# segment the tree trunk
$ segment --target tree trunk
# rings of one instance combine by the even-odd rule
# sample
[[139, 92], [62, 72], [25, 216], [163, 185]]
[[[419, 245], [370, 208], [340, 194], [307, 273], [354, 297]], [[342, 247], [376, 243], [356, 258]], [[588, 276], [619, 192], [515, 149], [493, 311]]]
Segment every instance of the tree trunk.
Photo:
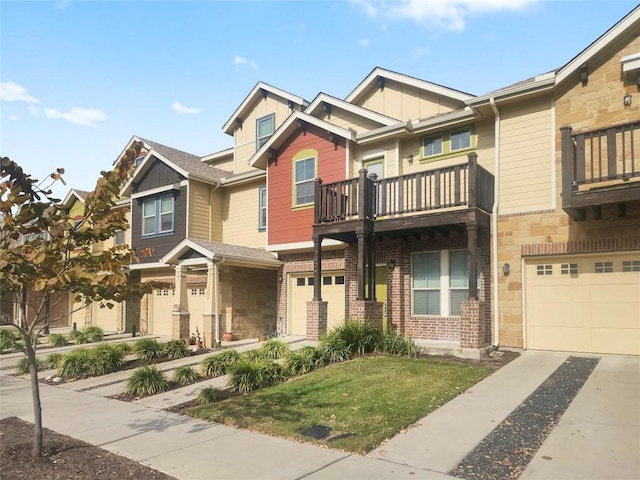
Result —
[[33, 442], [32, 457], [36, 458], [40, 457], [42, 453], [43, 437], [41, 402], [39, 392], [39, 385], [35, 350], [27, 340], [26, 345], [26, 353], [28, 359], [31, 383], [34, 415], [34, 437]]

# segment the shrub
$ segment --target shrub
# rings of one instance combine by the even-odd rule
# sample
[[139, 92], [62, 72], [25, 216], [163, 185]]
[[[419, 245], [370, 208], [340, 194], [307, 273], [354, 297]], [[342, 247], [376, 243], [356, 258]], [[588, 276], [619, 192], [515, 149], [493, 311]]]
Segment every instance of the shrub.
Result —
[[63, 354], [58, 352], [56, 352], [48, 355], [46, 362], [49, 367], [53, 369], [57, 369], [62, 358], [63, 358]]
[[173, 377], [173, 381], [180, 384], [189, 384], [194, 382], [198, 380], [200, 376], [196, 370], [192, 367], [187, 365], [188, 366], [183, 366], [177, 367], [174, 371]]
[[319, 344], [318, 350], [325, 364], [341, 362], [348, 360], [353, 356], [349, 348], [340, 337], [333, 337], [324, 340]]
[[90, 350], [90, 353], [92, 358], [90, 363], [89, 372], [92, 375], [97, 376], [112, 373], [120, 370], [125, 363], [125, 355], [122, 350], [113, 345], [105, 344], [101, 344]]
[[289, 344], [279, 339], [273, 338], [265, 341], [261, 347], [261, 350], [265, 353], [266, 357], [272, 359], [276, 360], [284, 357], [290, 350]]
[[235, 350], [226, 350], [219, 354], [208, 357], [201, 362], [201, 370], [203, 375], [216, 377], [228, 373], [229, 369], [239, 361], [241, 357], [239, 353]]
[[62, 356], [62, 357], [58, 363], [58, 375], [64, 378], [83, 378], [89, 373], [93, 355], [86, 349], [81, 348], [72, 351]]
[[133, 351], [133, 347], [128, 343], [115, 343], [114, 345], [113, 343], [113, 347], [121, 351], [125, 356], [130, 355]]
[[[17, 365], [17, 375], [25, 375], [29, 373], [29, 363], [27, 357], [21, 357]], [[37, 371], [43, 370], [46, 366], [45, 362], [37, 358], [36, 359], [36, 365]]]
[[153, 338], [143, 338], [135, 342], [133, 348], [133, 352], [137, 355], [139, 359], [147, 361], [159, 359], [163, 357], [163, 345]]
[[134, 371], [127, 383], [126, 388], [126, 392], [135, 396], [142, 396], [158, 394], [168, 390], [171, 387], [165, 375], [161, 370], [154, 366], [144, 366]]
[[387, 332], [382, 335], [382, 336], [378, 345], [376, 351], [392, 355], [402, 355], [411, 357], [416, 355], [417, 349], [415, 343], [412, 339], [401, 336], [395, 333]]
[[84, 329], [82, 333], [92, 342], [101, 342], [104, 337], [104, 331], [101, 327], [95, 326], [89, 326]]
[[48, 343], [54, 347], [61, 347], [66, 345], [67, 343], [67, 339], [64, 335], [56, 333], [51, 333], [48, 337]]
[[0, 353], [2, 353], [6, 350], [11, 350], [16, 349], [17, 345], [16, 344], [18, 339], [16, 335], [12, 330], [4, 329], [0, 329]]
[[171, 340], [163, 345], [163, 356], [167, 358], [173, 359], [177, 359], [186, 357], [190, 355], [190, 352], [186, 343], [181, 340]]
[[266, 360], [268, 358], [266, 352], [261, 349], [254, 349], [244, 352], [241, 356], [243, 359], [252, 362], [258, 362], [262, 360]]
[[72, 329], [68, 334], [68, 338], [71, 340], [74, 340], [79, 336], [83, 334], [78, 330], [76, 329]]
[[85, 344], [90, 342], [90, 339], [85, 333], [81, 332], [75, 336], [74, 340], [76, 343], [77, 344]]
[[291, 376], [305, 374], [325, 365], [325, 361], [321, 352], [316, 348], [309, 346], [305, 346], [298, 350], [290, 353], [285, 357], [284, 367]]
[[265, 387], [282, 381], [287, 378], [287, 372], [285, 368], [280, 364], [270, 360], [266, 360], [258, 363], [260, 374], [260, 386]]
[[260, 365], [258, 363], [242, 360], [233, 366], [230, 372], [230, 378], [229, 382], [232, 387], [241, 393], [247, 393], [262, 387], [262, 377]]
[[206, 387], [199, 392], [197, 399], [197, 403], [202, 404], [209, 404], [224, 400], [227, 396], [226, 392], [215, 387]]
[[360, 355], [373, 352], [379, 343], [382, 336], [382, 331], [366, 323], [362, 323], [350, 321], [346, 321], [344, 324], [333, 329], [329, 332], [325, 339], [326, 343], [338, 342], [339, 345], [343, 345], [350, 351], [351, 355]]

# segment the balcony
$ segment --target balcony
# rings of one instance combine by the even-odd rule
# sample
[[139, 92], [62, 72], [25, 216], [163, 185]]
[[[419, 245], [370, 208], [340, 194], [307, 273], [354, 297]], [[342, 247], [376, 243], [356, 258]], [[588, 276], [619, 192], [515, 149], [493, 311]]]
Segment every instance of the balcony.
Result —
[[600, 208], [604, 205], [616, 205], [618, 216], [624, 216], [627, 202], [640, 200], [640, 122], [635, 122], [587, 132], [573, 132], [569, 126], [561, 128], [562, 156], [562, 208], [576, 221], [586, 220], [588, 210], [592, 211], [595, 219], [600, 218], [601, 214]]
[[441, 232], [447, 229], [463, 231], [464, 224], [488, 225], [489, 217], [493, 203], [494, 182], [493, 175], [477, 164], [477, 154], [470, 154], [467, 163], [418, 172], [401, 176], [379, 179], [367, 176], [366, 170], [361, 170], [358, 178], [325, 184], [316, 179], [315, 198], [315, 215], [314, 234], [345, 241], [353, 241], [359, 230], [379, 234], [410, 230]]

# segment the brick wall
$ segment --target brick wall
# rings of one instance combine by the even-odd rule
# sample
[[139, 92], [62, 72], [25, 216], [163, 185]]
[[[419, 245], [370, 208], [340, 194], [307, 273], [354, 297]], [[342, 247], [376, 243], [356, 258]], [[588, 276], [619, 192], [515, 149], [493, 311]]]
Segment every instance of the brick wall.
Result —
[[322, 335], [327, 333], [328, 317], [328, 302], [324, 301], [316, 301], [312, 300], [307, 302], [307, 339], [312, 340], [319, 340]]

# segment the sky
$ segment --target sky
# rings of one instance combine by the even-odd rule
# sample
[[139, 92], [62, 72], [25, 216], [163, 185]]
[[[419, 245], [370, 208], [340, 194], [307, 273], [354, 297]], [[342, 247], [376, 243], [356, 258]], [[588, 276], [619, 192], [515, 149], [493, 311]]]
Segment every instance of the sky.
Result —
[[54, 184], [53, 193], [62, 199], [70, 189], [92, 190], [101, 170], [110, 170], [133, 134], [201, 156], [231, 147], [234, 139], [221, 128], [259, 80], [311, 101], [321, 92], [343, 99], [377, 66], [469, 93], [479, 95], [563, 66], [638, 5], [632, 1], [448, 0], [201, 1], [97, 1], [85, 0], [17, 1], [0, 0], [0, 156], [9, 157], [39, 180], [62, 166], [67, 185]]

